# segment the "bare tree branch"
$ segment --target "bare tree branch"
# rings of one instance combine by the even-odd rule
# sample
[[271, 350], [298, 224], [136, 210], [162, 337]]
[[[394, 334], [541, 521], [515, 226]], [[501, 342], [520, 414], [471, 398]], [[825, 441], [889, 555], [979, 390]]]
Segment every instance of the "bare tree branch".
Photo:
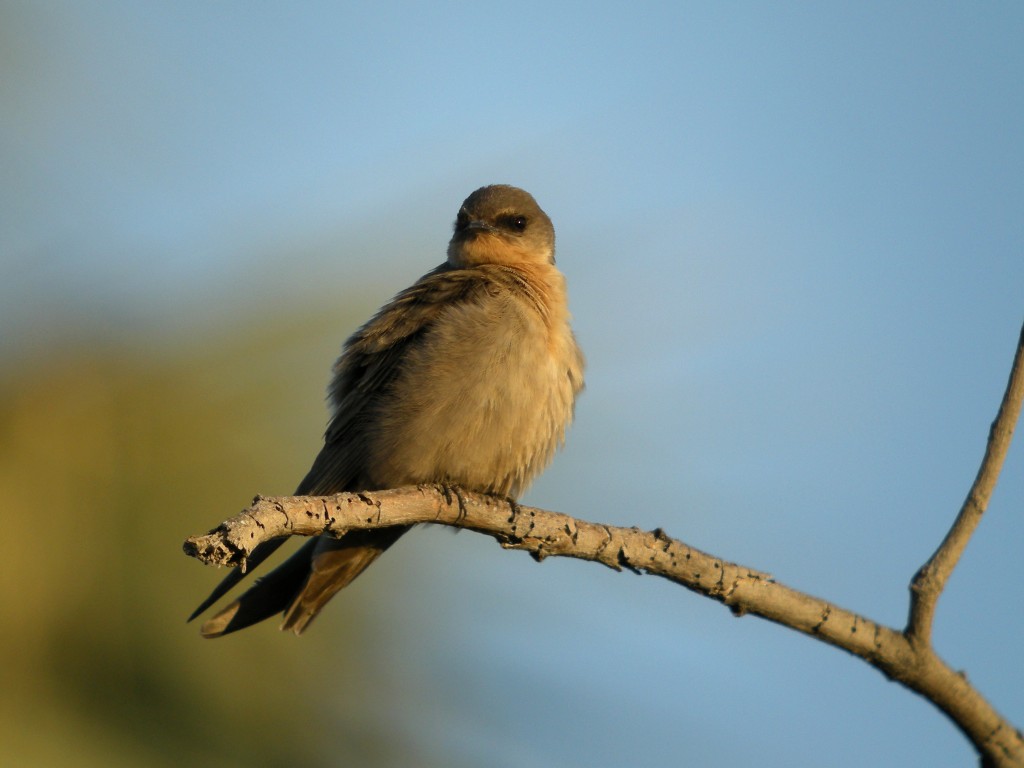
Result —
[[996, 418], [991, 427], [985, 453], [975, 480], [953, 525], [936, 551], [917, 573], [911, 584], [911, 601], [906, 635], [914, 642], [930, 642], [932, 623], [937, 602], [962, 554], [987, 508], [1008, 451], [1024, 400], [1024, 328], [1022, 328], [1008, 384]]
[[338, 535], [345, 531], [434, 522], [492, 535], [504, 548], [528, 550], [538, 561], [548, 556], [565, 556], [602, 563], [610, 568], [660, 576], [728, 606], [738, 616], [750, 613], [793, 629], [859, 657], [895, 681], [924, 696], [952, 720], [978, 750], [983, 766], [1024, 766], [1024, 735], [1002, 717], [965, 677], [948, 666], [931, 647], [930, 630], [937, 600], [989, 501], [1024, 400], [1024, 334], [1022, 330], [1007, 390], [992, 428], [980, 471], [961, 511], [941, 546], [912, 581], [910, 618], [904, 632], [892, 629], [831, 603], [776, 582], [768, 574], [709, 555], [665, 534], [660, 528], [652, 532], [592, 523], [560, 513], [517, 505], [506, 500], [462, 491], [456, 500], [443, 488], [431, 485], [376, 492], [345, 493], [327, 497], [257, 497], [251, 506], [204, 536], [189, 537], [183, 546], [186, 553], [208, 564], [244, 567], [248, 556], [263, 541], [293, 535]]

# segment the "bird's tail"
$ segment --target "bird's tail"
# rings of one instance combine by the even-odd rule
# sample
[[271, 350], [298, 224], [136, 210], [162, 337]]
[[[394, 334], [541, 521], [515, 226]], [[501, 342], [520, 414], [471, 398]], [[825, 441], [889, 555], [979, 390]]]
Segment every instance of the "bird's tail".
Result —
[[321, 536], [307, 542], [288, 559], [202, 626], [201, 633], [206, 638], [218, 637], [239, 630], [284, 611], [285, 617], [281, 627], [300, 635], [333, 595], [353, 580], [410, 528], [404, 526], [366, 531], [352, 531], [339, 538]]

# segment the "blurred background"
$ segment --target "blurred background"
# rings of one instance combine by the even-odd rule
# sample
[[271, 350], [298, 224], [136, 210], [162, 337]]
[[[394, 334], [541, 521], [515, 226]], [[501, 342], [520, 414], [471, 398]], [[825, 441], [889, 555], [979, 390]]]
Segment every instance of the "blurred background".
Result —
[[[211, 643], [183, 620], [223, 575], [183, 556], [180, 542], [242, 509], [253, 495], [290, 493], [317, 452], [326, 418], [323, 393], [341, 342], [385, 300], [441, 261], [458, 204], [476, 186], [503, 181], [529, 189], [553, 219], [589, 378], [566, 449], [523, 500], [594, 521], [666, 529], [672, 536], [897, 627], [905, 621], [908, 580], [946, 532], [976, 472], [1024, 316], [1024, 6], [1019, 4], [475, 3], [4, 2], [0, 4], [0, 487], [6, 532], [0, 584], [0, 762], [22, 766], [275, 766], [972, 765], [970, 746], [931, 705], [842, 653], [656, 580], [562, 559], [537, 564], [480, 536], [418, 529], [336, 600], [301, 640], [266, 625]], [[1024, 603], [1019, 558], [1024, 539], [1024, 449], [1017, 441], [988, 513], [938, 608], [936, 647], [1018, 725], [1024, 724]]]

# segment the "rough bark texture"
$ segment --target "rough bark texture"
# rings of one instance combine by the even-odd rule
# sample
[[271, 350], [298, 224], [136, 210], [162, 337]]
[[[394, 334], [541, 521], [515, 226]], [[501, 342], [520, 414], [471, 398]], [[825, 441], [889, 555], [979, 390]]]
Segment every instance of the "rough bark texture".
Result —
[[506, 500], [429, 485], [378, 492], [347, 493], [324, 497], [257, 497], [249, 508], [205, 535], [190, 537], [184, 544], [185, 552], [207, 564], [245, 567], [246, 558], [261, 541], [292, 535], [339, 534], [347, 530], [429, 523], [450, 525], [492, 536], [505, 548], [528, 550], [538, 561], [549, 556], [563, 556], [598, 562], [616, 570], [624, 569], [660, 576], [728, 606], [737, 616], [752, 614], [786, 626], [858, 656], [890, 678], [927, 698], [954, 722], [977, 749], [983, 766], [1024, 766], [1024, 736], [989, 704], [961, 673], [954, 671], [936, 654], [931, 643], [931, 627], [937, 601], [989, 502], [1024, 401], [1024, 333], [1022, 329], [1006, 393], [993, 426], [979, 473], [948, 535], [912, 581], [908, 625], [903, 631], [887, 627], [831, 603], [775, 582], [770, 575], [697, 550], [657, 529], [653, 531], [596, 524], [555, 512], [517, 505]]

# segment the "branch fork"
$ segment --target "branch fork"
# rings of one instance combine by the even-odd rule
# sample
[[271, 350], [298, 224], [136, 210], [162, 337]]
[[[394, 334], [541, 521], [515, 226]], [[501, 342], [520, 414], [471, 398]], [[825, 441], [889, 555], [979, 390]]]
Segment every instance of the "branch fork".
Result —
[[673, 538], [660, 529], [650, 531], [592, 523], [562, 513], [522, 506], [513, 501], [457, 489], [433, 485], [312, 497], [256, 497], [251, 505], [207, 534], [186, 538], [184, 552], [206, 564], [245, 568], [247, 558], [261, 542], [288, 536], [339, 535], [349, 530], [432, 523], [468, 529], [494, 538], [506, 549], [523, 549], [539, 561], [553, 555], [598, 562], [610, 568], [660, 576], [729, 607], [736, 616], [757, 615], [853, 654], [896, 681], [925, 697], [954, 722], [978, 751], [983, 767], [1024, 767], [1024, 735], [1000, 715], [962, 673], [954, 670], [937, 655], [930, 639], [936, 604], [987, 507], [1001, 470], [1024, 402], [1024, 332], [1022, 328], [1007, 388], [991, 430], [979, 472], [954, 523], [932, 557], [918, 570], [910, 585], [910, 606], [906, 628], [897, 630], [775, 581], [769, 574], [710, 555]]

